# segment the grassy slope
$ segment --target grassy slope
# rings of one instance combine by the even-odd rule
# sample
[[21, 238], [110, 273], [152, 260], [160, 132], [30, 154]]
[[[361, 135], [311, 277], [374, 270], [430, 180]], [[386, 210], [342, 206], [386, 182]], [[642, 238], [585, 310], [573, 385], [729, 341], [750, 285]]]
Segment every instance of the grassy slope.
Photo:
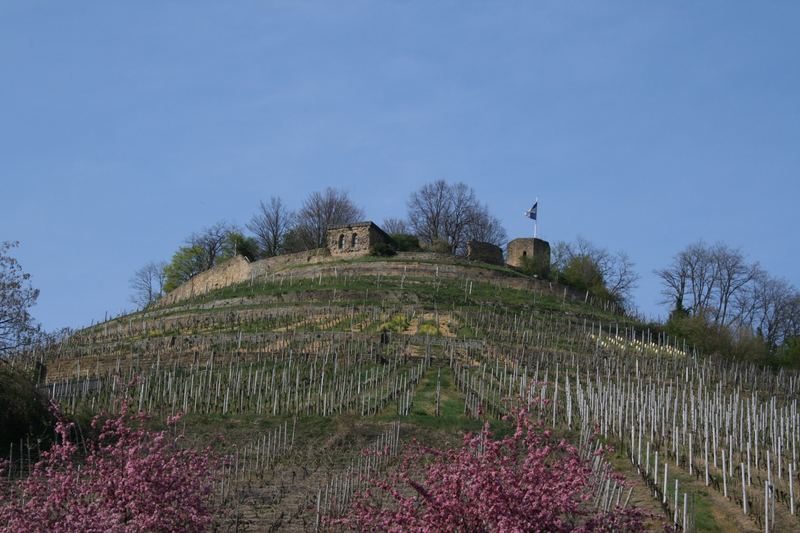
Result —
[[[477, 311], [488, 307], [510, 314], [544, 314], [566, 321], [594, 320], [604, 322], [616, 321], [623, 326], [638, 326], [634, 321], [579, 302], [570, 302], [554, 293], [544, 292], [532, 295], [530, 291], [498, 286], [487, 281], [474, 280], [469, 286], [463, 279], [397, 277], [351, 276], [347, 277], [300, 278], [279, 282], [242, 283], [167, 307], [148, 310], [89, 328], [76, 336], [75, 343], [97, 346], [105, 340], [91, 339], [115, 327], [124, 333], [115, 350], [130, 350], [136, 341], [181, 335], [208, 336], [224, 333], [262, 333], [276, 330], [276, 322], [266, 319], [226, 323], [224, 316], [271, 311], [307, 314], [309, 309], [324, 309], [330, 314], [352, 312], [342, 320], [295, 322], [287, 326], [291, 332], [363, 332], [374, 335], [385, 328], [396, 333], [396, 343], [412, 324], [402, 312], [406, 308], [436, 313], [449, 311], [456, 321], [459, 311]], [[191, 414], [185, 418], [184, 425], [190, 440], [199, 444], [223, 437], [217, 444], [221, 449], [233, 445], [241, 447], [283, 424], [293, 424], [298, 447], [281, 462], [283, 471], [291, 471], [293, 481], [298, 470], [325, 463], [325, 468], [342, 468], [390, 422], [401, 421], [404, 435], [437, 445], [458, 445], [464, 431], [477, 431], [482, 423], [464, 415], [464, 396], [454, 384], [452, 372], [443, 360], [438, 360], [425, 374], [414, 392], [411, 414], [400, 418], [391, 402], [375, 417], [361, 417], [353, 413], [328, 416], [273, 417], [253, 414]], [[710, 531], [728, 530], [736, 521], [729, 519], [736, 507], [711, 494], [696, 499], [698, 529]], [[454, 322], [455, 327], [446, 331], [438, 329], [434, 321], [417, 319], [418, 335], [454, 335], [458, 338], [490, 341], [479, 325], [468, 325]], [[320, 481], [312, 472], [272, 508], [266, 503], [259, 524], [287, 523], [284, 514], [292, 492], [313, 491]], [[213, 326], [194, 325], [159, 328], [153, 326], [157, 321], [182, 318], [208, 317]], [[633, 499], [657, 511], [644, 484], [637, 483]], [[478, 271], [483, 267], [513, 278], [520, 275], [505, 268], [469, 264], [462, 267]], [[618, 456], [615, 462], [620, 471], [633, 478], [637, 475], [629, 462]], [[387, 308], [387, 316], [369, 322], [369, 307]], [[124, 328], [145, 323], [152, 329], [125, 337]], [[439, 417], [435, 415], [437, 372], [440, 376], [441, 396]], [[385, 259], [364, 258], [355, 264], [371, 265]], [[495, 430], [505, 431], [503, 423], [494, 422]], [[273, 471], [276, 480], [284, 474]]]

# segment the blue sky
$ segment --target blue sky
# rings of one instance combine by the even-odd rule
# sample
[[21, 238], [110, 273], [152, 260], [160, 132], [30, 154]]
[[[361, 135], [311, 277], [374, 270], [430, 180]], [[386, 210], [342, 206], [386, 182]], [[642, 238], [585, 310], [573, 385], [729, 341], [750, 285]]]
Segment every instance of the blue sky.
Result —
[[308, 192], [332, 185], [348, 190], [372, 220], [404, 215], [408, 193], [438, 178], [470, 184], [515, 237], [528, 235], [532, 228], [523, 215], [535, 196], [540, 198], [540, 235], [554, 242], [582, 236], [612, 250], [626, 250], [642, 276], [634, 301], [647, 316], [662, 313], [653, 269], [664, 266], [679, 249], [698, 239], [740, 247], [773, 274], [800, 286], [797, 205], [800, 189], [800, 2], [491, 2], [485, 1], [287, 2], [57, 2], [7, 1], [0, 4], [0, 177], [0, 240], [21, 240], [17, 255], [42, 292], [33, 314], [48, 328], [83, 325], [130, 306], [128, 279], [142, 263], [168, 258], [187, 235], [219, 220], [245, 223], [261, 200], [276, 194], [295, 207]]

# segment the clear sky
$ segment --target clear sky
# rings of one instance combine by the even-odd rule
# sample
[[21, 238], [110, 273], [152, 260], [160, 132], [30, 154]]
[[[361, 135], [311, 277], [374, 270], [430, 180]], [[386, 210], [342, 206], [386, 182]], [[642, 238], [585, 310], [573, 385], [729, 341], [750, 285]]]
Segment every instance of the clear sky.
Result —
[[244, 224], [261, 200], [277, 194], [295, 208], [308, 192], [333, 185], [347, 190], [373, 220], [404, 215], [408, 193], [438, 178], [469, 183], [504, 223], [511, 237], [530, 235], [532, 227], [523, 214], [537, 195], [540, 199], [540, 235], [552, 241], [584, 237], [609, 249], [627, 251], [642, 276], [634, 301], [647, 316], [662, 313], [653, 269], [666, 265], [674, 253], [695, 240], [724, 241], [743, 250], [772, 273], [800, 286], [797, 207], [800, 187], [800, 2], [624, 1], [471, 1], [47, 2], [5, 0], [0, 9], [0, 240], [20, 240], [17, 256], [42, 292], [33, 314], [48, 328], [83, 325], [130, 306], [128, 279], [146, 261], [168, 259], [188, 234], [220, 220]]

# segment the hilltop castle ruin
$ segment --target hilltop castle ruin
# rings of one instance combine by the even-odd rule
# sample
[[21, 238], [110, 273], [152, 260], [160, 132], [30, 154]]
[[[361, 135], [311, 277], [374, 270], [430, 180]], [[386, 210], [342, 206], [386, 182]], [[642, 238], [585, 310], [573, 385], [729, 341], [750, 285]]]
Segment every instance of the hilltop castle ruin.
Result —
[[371, 221], [365, 221], [330, 227], [327, 232], [327, 247], [330, 255], [338, 258], [355, 257], [368, 255], [373, 246], [380, 243], [389, 244], [393, 241], [383, 230]]
[[[326, 247], [318, 249], [266, 258], [251, 262], [238, 255], [198, 274], [161, 298], [158, 304], [166, 305], [228, 286], [255, 279], [292, 265], [323, 263], [330, 261], [367, 256], [377, 244], [389, 245], [393, 242], [392, 238], [372, 221], [363, 221], [329, 228], [327, 232]], [[467, 260], [499, 265], [505, 264], [518, 268], [524, 266], [527, 258], [534, 260], [542, 273], [549, 271], [550, 263], [550, 244], [541, 239], [519, 238], [508, 242], [508, 252], [504, 261], [502, 249], [493, 244], [479, 241], [468, 241], [467, 246]], [[415, 252], [406, 252], [410, 255]]]
[[518, 268], [525, 266], [526, 261], [533, 261], [539, 271], [543, 274], [549, 273], [550, 267], [551, 255], [549, 242], [536, 238], [517, 238], [508, 243], [506, 263], [510, 266]]

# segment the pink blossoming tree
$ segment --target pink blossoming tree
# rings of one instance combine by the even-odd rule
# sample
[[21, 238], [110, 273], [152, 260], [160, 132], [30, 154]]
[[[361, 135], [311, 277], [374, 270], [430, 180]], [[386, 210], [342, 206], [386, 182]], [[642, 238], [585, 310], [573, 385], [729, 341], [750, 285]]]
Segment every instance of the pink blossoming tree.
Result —
[[[211, 487], [215, 461], [210, 449], [200, 450], [178, 447], [178, 436], [170, 436], [171, 430], [156, 432], [142, 427], [144, 415], [130, 415], [124, 403], [120, 414], [102, 422], [98, 416], [93, 419], [92, 426], [99, 430], [99, 438], [87, 444], [86, 454], [80, 453], [77, 445], [69, 438], [73, 424], [59, 420], [56, 429], [59, 439], [34, 467], [29, 476], [21, 480], [2, 483], [0, 487], [0, 530], [11, 532], [90, 532], [199, 531], [208, 527], [212, 520]], [[174, 426], [180, 418], [180, 414], [167, 420], [169, 426]]]
[[460, 531], [547, 532], [641, 531], [648, 513], [636, 508], [615, 508], [606, 513], [591, 506], [594, 488], [591, 482], [591, 467], [575, 447], [563, 440], [557, 441], [521, 411], [516, 417], [515, 433], [500, 439], [494, 439], [487, 424], [481, 433], [465, 436], [463, 446], [457, 449], [439, 450], [414, 444], [404, 455], [398, 468], [385, 479], [372, 481], [374, 488], [358, 494], [345, 516], [329, 520], [330, 524], [362, 531]]

